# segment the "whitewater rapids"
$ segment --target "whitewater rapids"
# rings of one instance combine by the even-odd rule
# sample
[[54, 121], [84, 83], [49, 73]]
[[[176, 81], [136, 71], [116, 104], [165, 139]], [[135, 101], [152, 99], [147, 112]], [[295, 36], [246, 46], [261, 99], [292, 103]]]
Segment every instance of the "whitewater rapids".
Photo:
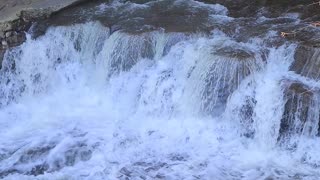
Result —
[[[246, 43], [236, 42], [222, 32], [217, 30], [208, 35], [196, 33], [169, 33], [162, 31], [152, 31], [139, 34], [131, 34], [118, 31], [111, 34], [109, 30], [98, 22], [91, 22], [67, 27], [50, 27], [44, 36], [33, 39], [29, 36], [24, 44], [6, 52], [0, 77], [0, 177], [6, 179], [249, 179], [317, 179], [320, 175], [319, 167], [320, 163], [317, 121], [308, 135], [294, 135], [283, 145], [278, 144], [281, 121], [286, 101], [284, 95], [285, 84], [283, 79], [304, 79], [288, 70], [293, 61], [296, 45], [285, 44], [276, 48], [266, 47], [261, 39], [253, 39]], [[235, 49], [245, 54], [240, 59], [227, 53], [227, 49]], [[293, 141], [296, 145], [294, 149], [287, 148]]]

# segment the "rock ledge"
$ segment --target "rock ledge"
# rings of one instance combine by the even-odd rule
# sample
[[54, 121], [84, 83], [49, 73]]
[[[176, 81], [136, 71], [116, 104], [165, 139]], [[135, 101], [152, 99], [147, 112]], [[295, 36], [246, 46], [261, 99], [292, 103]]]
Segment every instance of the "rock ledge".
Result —
[[89, 0], [1, 0], [0, 5], [0, 69], [2, 62], [4, 53], [8, 48], [17, 46], [25, 41], [25, 33], [30, 27], [33, 22], [41, 19], [45, 19], [49, 17], [54, 13], [58, 12], [66, 8], [77, 5], [81, 3]]

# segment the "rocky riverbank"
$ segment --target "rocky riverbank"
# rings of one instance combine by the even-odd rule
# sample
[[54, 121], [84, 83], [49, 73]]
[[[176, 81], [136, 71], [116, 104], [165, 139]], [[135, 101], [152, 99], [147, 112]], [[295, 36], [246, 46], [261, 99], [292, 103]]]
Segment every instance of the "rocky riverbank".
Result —
[[0, 62], [2, 62], [3, 55], [8, 48], [13, 47], [19, 45], [25, 41], [25, 32], [29, 29], [33, 22], [41, 19], [45, 19], [49, 17], [53, 14], [58, 12], [64, 9], [77, 5], [88, 0], [24, 0], [2, 0], [0, 3]]

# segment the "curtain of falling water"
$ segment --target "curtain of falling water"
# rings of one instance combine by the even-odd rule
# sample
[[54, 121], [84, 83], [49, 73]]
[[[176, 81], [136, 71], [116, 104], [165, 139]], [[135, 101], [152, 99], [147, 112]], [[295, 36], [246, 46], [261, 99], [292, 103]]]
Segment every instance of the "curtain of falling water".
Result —
[[[201, 178], [245, 177], [249, 178], [262, 177], [257, 174], [262, 172], [272, 174], [268, 163], [263, 164], [264, 158], [279, 157], [271, 164], [285, 173], [277, 176], [288, 177], [296, 169], [287, 154], [278, 152], [281, 124], [290, 122], [290, 128], [285, 132], [288, 143], [298, 130], [303, 128], [302, 136], [306, 131], [317, 134], [318, 112], [313, 111], [318, 107], [316, 99], [310, 100], [311, 107], [305, 112], [297, 111], [295, 115], [289, 109], [291, 116], [286, 122], [283, 118], [288, 97], [284, 95], [286, 89], [282, 82], [286, 78], [293, 78], [289, 71], [289, 67], [293, 60], [295, 46], [284, 45], [278, 48], [270, 48], [267, 54], [258, 42], [240, 43], [233, 41], [221, 32], [209, 36], [189, 33], [166, 33], [159, 31], [143, 33], [138, 35], [116, 32], [110, 35], [108, 30], [99, 23], [89, 23], [68, 27], [51, 27], [45, 35], [34, 40], [29, 37], [24, 44], [6, 53], [0, 80], [1, 105], [0, 118], [1, 131], [0, 158], [0, 177], [25, 178], [31, 175], [40, 175], [51, 178], [66, 177], [84, 177], [91, 178], [108, 177], [112, 179], [125, 176], [153, 178], [160, 175], [176, 179], [194, 176]], [[299, 113], [309, 113], [311, 118], [299, 123]], [[309, 146], [304, 144], [295, 157], [299, 159]], [[312, 154], [308, 154], [310, 164], [318, 162]], [[249, 173], [251, 165], [257, 167], [254, 173]], [[239, 50], [238, 55], [230, 54], [233, 49]], [[300, 172], [309, 171], [302, 164]], [[258, 146], [263, 153], [257, 151]], [[296, 101], [302, 101], [297, 96]]]

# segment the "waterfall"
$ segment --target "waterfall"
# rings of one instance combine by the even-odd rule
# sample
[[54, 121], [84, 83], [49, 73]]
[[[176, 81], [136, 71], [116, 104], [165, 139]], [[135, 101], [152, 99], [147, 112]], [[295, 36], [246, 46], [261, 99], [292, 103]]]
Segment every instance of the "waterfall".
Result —
[[285, 44], [279, 47], [269, 47], [261, 43], [261, 39], [253, 39], [247, 42], [238, 42], [216, 29], [212, 34], [167, 32], [160, 30], [135, 34], [119, 31], [110, 34], [110, 30], [98, 22], [91, 22], [69, 26], [50, 27], [44, 35], [34, 39], [29, 34], [25, 43], [6, 52], [0, 75], [0, 138], [0, 177], [10, 179], [33, 179], [35, 175], [41, 179], [140, 179], [259, 179], [276, 177], [286, 179], [308, 176], [312, 179], [320, 175], [316, 168], [320, 163], [317, 157], [319, 146], [313, 143], [318, 140], [319, 108], [318, 91], [300, 93], [290, 87], [297, 82], [303, 82], [304, 86], [316, 86], [317, 81], [306, 78], [290, 70], [296, 50], [296, 45]]

